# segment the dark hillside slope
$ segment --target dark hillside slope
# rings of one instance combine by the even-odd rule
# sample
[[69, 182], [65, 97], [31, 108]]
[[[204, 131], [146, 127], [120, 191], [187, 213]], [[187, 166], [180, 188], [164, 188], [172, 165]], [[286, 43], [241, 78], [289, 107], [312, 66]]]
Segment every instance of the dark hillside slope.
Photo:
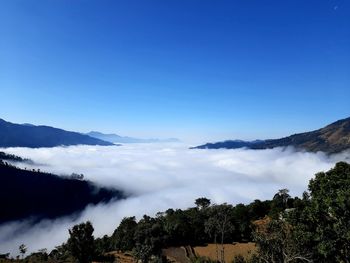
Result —
[[39, 219], [48, 218], [54, 218], [78, 212], [85, 208], [89, 204], [96, 204], [102, 202], [107, 202], [114, 198], [122, 198], [123, 196], [120, 191], [98, 187], [90, 182], [81, 180], [61, 177], [51, 174], [34, 171], [30, 171], [17, 168], [0, 160], [0, 200], [1, 206], [0, 223], [7, 221], [27, 218], [31, 217]]
[[234, 143], [238, 141], [227, 141], [214, 143], [210, 143], [196, 147], [198, 149], [214, 149], [223, 148], [232, 149], [246, 147], [250, 149], [266, 149], [270, 148], [292, 146], [296, 148], [312, 152], [322, 151], [328, 153], [335, 153], [350, 149], [350, 117], [345, 119], [339, 120], [323, 128], [314, 131], [296, 134], [286, 137], [278, 139], [272, 139], [259, 141]]
[[291, 146], [313, 152], [320, 151], [331, 153], [341, 152], [342, 151], [350, 148], [350, 117], [333, 123], [325, 127], [314, 131], [297, 134], [287, 137], [275, 140], [267, 140], [261, 145], [255, 145], [252, 147], [257, 149], [262, 148], [272, 148], [282, 146]]
[[64, 130], [47, 126], [38, 126], [23, 124], [16, 124], [5, 121], [0, 118], [0, 147], [28, 147], [32, 148], [47, 147], [63, 146], [76, 145], [100, 145], [104, 146], [113, 145], [112, 143], [108, 142], [95, 138], [75, 132], [66, 131]]

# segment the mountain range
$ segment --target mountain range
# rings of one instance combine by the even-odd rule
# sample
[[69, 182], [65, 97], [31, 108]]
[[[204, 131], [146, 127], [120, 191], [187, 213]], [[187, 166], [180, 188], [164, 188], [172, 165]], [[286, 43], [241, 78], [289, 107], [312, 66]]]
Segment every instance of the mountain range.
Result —
[[299, 150], [314, 152], [320, 151], [328, 153], [337, 153], [345, 150], [350, 149], [350, 117], [345, 119], [339, 120], [320, 129], [308, 132], [300, 133], [278, 139], [272, 139], [251, 141], [231, 140], [213, 143], [209, 143], [191, 148], [194, 149], [218, 149], [222, 148], [231, 149], [242, 148], [244, 147], [250, 149], [267, 149], [271, 148], [292, 146]]
[[170, 142], [179, 142], [179, 140], [175, 138], [161, 139], [153, 139], [155, 138], [149, 139], [143, 139], [130, 137], [126, 136], [122, 136], [115, 134], [105, 134], [100, 132], [94, 131], [90, 131], [92, 132], [87, 133], [88, 136], [113, 143], [151, 143]]
[[[84, 134], [79, 133], [42, 125], [37, 126], [30, 124], [16, 124], [0, 119], [0, 147], [28, 147], [32, 148], [61, 146], [78, 145], [99, 145], [106, 146], [115, 145], [115, 143], [145, 143], [168, 142], [178, 142], [179, 140], [174, 138], [166, 139], [142, 139], [112, 134], [105, 134], [100, 132], [94, 131]], [[240, 148], [259, 149], [267, 149], [271, 148], [292, 146], [299, 150], [303, 150], [313, 152], [322, 151], [328, 153], [336, 153], [350, 148], [350, 118], [346, 118], [335, 122], [317, 130], [297, 134], [277, 139], [271, 139], [250, 141], [236, 140], [229, 140], [201, 145], [191, 149], [217, 149], [221, 148], [232, 149]]]
[[98, 145], [107, 146], [114, 145], [113, 143], [96, 138], [76, 132], [67, 131], [60, 129], [48, 126], [37, 126], [30, 124], [16, 124], [0, 119], [0, 147], [28, 147], [32, 148], [47, 147], [63, 146], [76, 145]]

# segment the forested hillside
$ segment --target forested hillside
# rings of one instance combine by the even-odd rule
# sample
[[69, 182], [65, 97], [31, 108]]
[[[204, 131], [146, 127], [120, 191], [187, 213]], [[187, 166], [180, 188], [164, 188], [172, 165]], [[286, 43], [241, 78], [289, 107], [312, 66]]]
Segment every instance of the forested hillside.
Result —
[[[22, 219], [30, 217], [34, 219], [53, 218], [78, 212], [85, 208], [89, 204], [96, 204], [102, 202], [107, 202], [114, 198], [123, 198], [122, 192], [112, 189], [102, 188], [88, 181], [70, 177], [63, 177], [52, 174], [41, 172], [37, 170], [28, 170], [20, 169], [0, 159], [0, 184], [1, 188], [0, 195], [1, 208], [0, 219], [0, 224], [6, 221]], [[6, 159], [10, 159], [13, 161], [23, 161], [22, 158], [12, 155], [2, 155]]]

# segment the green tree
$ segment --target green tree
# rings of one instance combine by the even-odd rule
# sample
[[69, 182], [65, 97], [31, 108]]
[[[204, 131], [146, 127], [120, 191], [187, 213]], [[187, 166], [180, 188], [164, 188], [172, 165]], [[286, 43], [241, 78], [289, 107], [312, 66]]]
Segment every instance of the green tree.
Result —
[[68, 249], [73, 257], [76, 258], [79, 263], [87, 263], [91, 262], [95, 254], [94, 240], [93, 233], [94, 229], [91, 223], [88, 220], [86, 223], [82, 223], [78, 225], [76, 225], [71, 229], [69, 231], [70, 236], [67, 242]]
[[175, 210], [171, 209], [168, 209], [165, 214], [163, 225], [163, 227], [166, 233], [167, 244], [172, 246], [185, 245], [190, 244], [192, 239], [194, 238], [192, 234], [194, 229], [191, 229], [192, 223], [188, 221], [190, 220], [189, 213], [180, 209]]
[[300, 223], [299, 227], [304, 230], [305, 235], [310, 237], [310, 243], [315, 245], [316, 256], [317, 262], [350, 262], [350, 172], [350, 164], [343, 162], [338, 162], [335, 167], [327, 172], [323, 172], [316, 174], [315, 178], [311, 180], [309, 184], [310, 200], [307, 205], [301, 213]]
[[258, 230], [254, 233], [254, 240], [258, 248], [258, 254], [256, 259], [258, 262], [275, 263], [285, 263], [312, 262], [310, 253], [308, 253], [305, 249], [298, 246], [298, 238], [297, 234], [293, 231], [293, 227], [289, 224], [283, 220], [272, 220], [267, 226], [266, 228]]
[[67, 243], [63, 243], [62, 245], [54, 247], [56, 248], [52, 250], [49, 255], [49, 258], [54, 261], [63, 262], [68, 261], [68, 257], [69, 259], [71, 256], [70, 252], [67, 246]]
[[252, 239], [252, 226], [251, 222], [255, 217], [254, 215], [252, 219], [251, 211], [249, 207], [243, 204], [237, 204], [233, 209], [233, 220], [235, 231], [233, 232], [235, 240], [233, 241], [248, 241]]
[[27, 248], [25, 244], [21, 244], [19, 247], [19, 250], [22, 255], [22, 259], [23, 259], [25, 254], [27, 250]]
[[289, 194], [289, 190], [287, 189], [280, 189], [274, 196], [272, 200], [271, 207], [270, 216], [276, 219], [277, 219], [286, 208], [288, 208], [289, 200], [290, 202], [291, 198]]
[[[210, 214], [209, 218], [205, 224], [206, 228], [205, 227], [206, 232], [214, 237], [214, 243], [216, 244], [216, 248], [217, 260], [223, 263], [225, 262], [225, 255], [224, 246], [225, 236], [230, 233], [234, 230], [234, 226], [232, 221], [232, 215], [233, 207], [225, 203], [224, 204], [211, 206], [210, 210]], [[221, 247], [220, 254], [220, 258], [219, 256], [217, 243], [218, 239], [220, 240]]]
[[211, 203], [210, 199], [203, 197], [199, 198], [198, 197], [195, 201], [195, 203], [198, 209], [204, 209], [209, 207]]
[[114, 250], [114, 248], [112, 244], [111, 238], [109, 236], [105, 235], [101, 238], [96, 238], [95, 241], [95, 250], [98, 255], [102, 255], [113, 250]]
[[350, 169], [350, 165], [344, 162], [339, 162], [334, 168], [327, 172], [321, 172], [317, 174], [314, 179], [310, 180], [309, 187], [309, 193], [304, 193], [302, 199], [294, 199], [294, 205], [295, 209], [285, 217], [287, 221], [293, 226], [293, 230], [298, 237], [296, 241], [299, 248], [304, 247], [308, 248], [312, 255], [314, 262], [335, 262], [348, 263], [350, 259]]
[[187, 231], [188, 229], [187, 233], [185, 233], [187, 244], [182, 243], [184, 244], [182, 245], [195, 245], [202, 244], [209, 241], [209, 236], [205, 231], [205, 222], [208, 220], [209, 216], [209, 212], [212, 208], [210, 207], [205, 206], [200, 209], [196, 208], [190, 208], [185, 211], [185, 216], [186, 220], [185, 225], [187, 224], [188, 226]]
[[114, 232], [112, 236], [112, 240], [114, 249], [120, 250], [124, 252], [126, 251], [130, 251], [134, 248], [135, 244], [134, 237], [137, 224], [135, 217], [124, 217], [121, 222], [117, 228]]
[[258, 200], [255, 200], [251, 203], [248, 206], [248, 210], [249, 216], [251, 220], [257, 220], [261, 218], [263, 218], [268, 215], [271, 205], [271, 201], [261, 201], [257, 199]]
[[148, 216], [144, 215], [144, 217], [139, 221], [135, 230], [134, 238], [135, 240], [135, 246], [133, 251], [135, 256], [139, 260], [144, 263], [149, 261], [152, 255], [160, 258], [161, 252], [163, 245], [163, 241], [165, 234], [162, 226], [159, 220], [152, 218]]

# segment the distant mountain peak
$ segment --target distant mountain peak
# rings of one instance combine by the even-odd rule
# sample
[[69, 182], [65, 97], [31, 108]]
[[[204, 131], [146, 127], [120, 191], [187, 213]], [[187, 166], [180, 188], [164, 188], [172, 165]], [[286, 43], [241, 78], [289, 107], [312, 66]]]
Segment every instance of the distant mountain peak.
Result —
[[96, 136], [112, 136], [123, 137], [116, 134], [111, 133], [107, 134], [102, 133], [102, 132], [95, 131], [91, 131], [88, 133], [86, 134], [93, 137], [93, 135]]
[[96, 138], [106, 141], [114, 143], [150, 143], [169, 142], [179, 142], [179, 140], [175, 138], [161, 139], [147, 139], [135, 138], [126, 136], [122, 136], [115, 134], [106, 134], [96, 131], [92, 131], [88, 133], [85, 134], [87, 135]]

